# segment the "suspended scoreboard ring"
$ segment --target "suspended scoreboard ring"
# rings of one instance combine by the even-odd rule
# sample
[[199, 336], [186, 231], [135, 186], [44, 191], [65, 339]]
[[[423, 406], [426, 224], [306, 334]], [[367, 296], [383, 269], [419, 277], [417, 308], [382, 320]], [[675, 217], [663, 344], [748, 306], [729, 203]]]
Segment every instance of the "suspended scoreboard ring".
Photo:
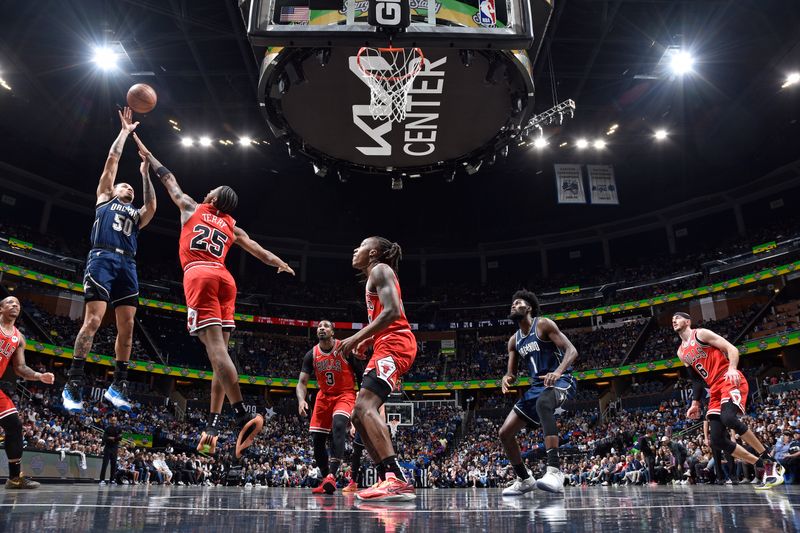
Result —
[[[332, 171], [415, 176], [427, 173], [479, 168], [481, 162], [504, 150], [532, 115], [534, 99], [532, 62], [552, 11], [551, 0], [264, 0], [241, 3], [249, 38], [257, 57], [262, 57], [258, 93], [263, 114], [274, 136], [287, 144], [290, 154], [300, 153], [311, 158], [319, 175]], [[534, 40], [534, 18], [539, 35]]]

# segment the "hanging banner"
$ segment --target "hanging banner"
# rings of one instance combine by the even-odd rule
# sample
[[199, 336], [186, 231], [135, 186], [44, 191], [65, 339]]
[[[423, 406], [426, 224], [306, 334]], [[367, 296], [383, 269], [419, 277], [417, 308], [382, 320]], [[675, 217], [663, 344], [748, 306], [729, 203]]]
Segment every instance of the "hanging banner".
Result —
[[586, 199], [583, 181], [581, 166], [576, 164], [554, 164], [558, 199], [558, 203], [565, 204], [586, 203]]
[[752, 253], [755, 254], [763, 253], [777, 248], [777, 244], [776, 241], [771, 241], [769, 242], [760, 244], [752, 248]]
[[591, 194], [591, 204], [610, 204], [617, 205], [619, 204], [617, 187], [616, 186], [613, 167], [612, 165], [587, 165], [588, 174]]

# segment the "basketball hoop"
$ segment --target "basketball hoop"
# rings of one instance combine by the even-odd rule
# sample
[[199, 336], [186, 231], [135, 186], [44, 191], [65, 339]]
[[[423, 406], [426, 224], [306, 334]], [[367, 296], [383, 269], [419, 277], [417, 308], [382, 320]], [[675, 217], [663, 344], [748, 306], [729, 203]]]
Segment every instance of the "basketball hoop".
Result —
[[406, 118], [408, 94], [414, 80], [421, 70], [423, 65], [424, 56], [421, 48], [398, 48], [392, 47], [391, 42], [389, 47], [383, 48], [361, 47], [357, 55], [357, 63], [371, 92], [370, 109], [373, 118], [377, 120], [386, 119], [401, 123]]

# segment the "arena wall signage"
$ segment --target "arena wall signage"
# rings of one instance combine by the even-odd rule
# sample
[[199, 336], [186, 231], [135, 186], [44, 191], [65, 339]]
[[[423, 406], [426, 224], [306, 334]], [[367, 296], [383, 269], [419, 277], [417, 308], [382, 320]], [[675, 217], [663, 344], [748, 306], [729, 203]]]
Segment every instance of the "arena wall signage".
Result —
[[[621, 367], [598, 369], [576, 372], [572, 374], [579, 380], [593, 380], [672, 369], [681, 366], [680, 359], [676, 358], [626, 365]], [[475, 389], [494, 389], [500, 387], [500, 380], [485, 379], [481, 380], [446, 382], [404, 382], [403, 389], [413, 391], [437, 391]], [[212, 375], [210, 371], [167, 366], [147, 361], [131, 360], [129, 368], [133, 370], [188, 379], [211, 380]], [[738, 345], [741, 355], [757, 353], [793, 345], [800, 344], [800, 329], [782, 334], [754, 340]], [[289, 378], [239, 375], [239, 383], [244, 384], [288, 388], [295, 388], [298, 379]], [[26, 349], [31, 352], [55, 356], [68, 359], [72, 359], [72, 349], [30, 340]], [[88, 362], [113, 367], [115, 362], [114, 357], [90, 353], [88, 357]], [[523, 378], [518, 381], [516, 386], [528, 386], [529, 378]], [[317, 388], [316, 381], [309, 381], [309, 388]]]

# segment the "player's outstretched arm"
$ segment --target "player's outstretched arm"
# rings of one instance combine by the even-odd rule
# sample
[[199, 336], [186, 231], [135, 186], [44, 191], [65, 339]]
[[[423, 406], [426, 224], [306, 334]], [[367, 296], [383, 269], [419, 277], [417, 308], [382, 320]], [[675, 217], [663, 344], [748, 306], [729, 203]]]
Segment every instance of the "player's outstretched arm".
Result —
[[47, 384], [54, 384], [54, 375], [51, 373], [39, 373], [27, 366], [24, 354], [24, 350], [26, 343], [24, 336], [23, 336], [13, 356], [13, 367], [16, 375], [26, 380], [33, 381], [40, 381]]
[[507, 345], [508, 359], [507, 371], [501, 381], [501, 389], [503, 394], [508, 394], [512, 385], [516, 381], [519, 357], [516, 348], [515, 336], [512, 335], [509, 340]]
[[139, 209], [140, 217], [139, 225], [140, 229], [148, 225], [152, 219], [156, 211], [157, 204], [155, 192], [149, 174], [149, 162], [147, 157], [144, 153], [139, 152], [142, 162], [140, 165], [140, 172], [142, 177], [143, 189], [144, 205]]
[[578, 352], [572, 343], [560, 330], [553, 320], [546, 318], [542, 318], [537, 322], [542, 325], [542, 338], [551, 340], [560, 350], [565, 355], [557, 370], [544, 376], [544, 382], [545, 386], [553, 386], [566, 369], [570, 368], [578, 356]]
[[118, 167], [119, 160], [122, 154], [123, 148], [129, 134], [135, 130], [139, 123], [132, 121], [132, 112], [130, 108], [126, 107], [123, 111], [118, 111], [121, 123], [121, 129], [117, 137], [111, 147], [102, 173], [99, 181], [96, 193], [98, 203], [104, 202], [110, 200], [113, 196], [113, 189]]
[[138, 135], [134, 134], [133, 137], [138, 146], [140, 153], [146, 157], [149, 164], [154, 170], [157, 176], [165, 187], [172, 200], [181, 212], [181, 219], [182, 225], [192, 215], [197, 205], [195, 201], [189, 196], [184, 193], [178, 184], [176, 179], [172, 172], [164, 166], [153, 155], [142, 142]]
[[234, 232], [236, 238], [235, 243], [242, 247], [246, 251], [264, 263], [277, 268], [278, 272], [286, 272], [295, 275], [294, 271], [287, 263], [271, 252], [267, 250], [250, 238], [246, 231], [236, 225]]

